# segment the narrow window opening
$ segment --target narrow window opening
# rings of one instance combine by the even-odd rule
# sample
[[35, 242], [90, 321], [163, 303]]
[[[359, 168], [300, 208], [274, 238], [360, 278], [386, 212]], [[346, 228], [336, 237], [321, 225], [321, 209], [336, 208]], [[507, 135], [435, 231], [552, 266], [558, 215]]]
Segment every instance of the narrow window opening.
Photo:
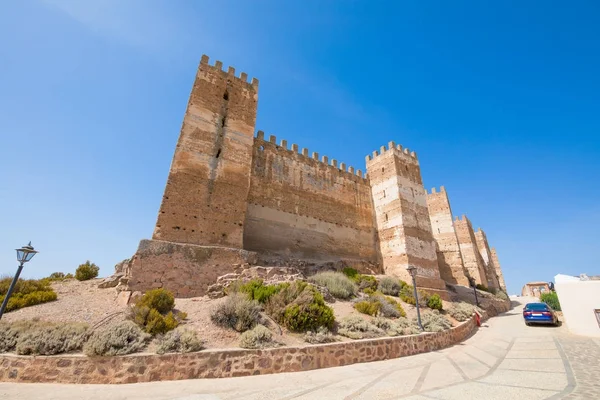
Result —
[[263, 145], [262, 144], [259, 148], [259, 152], [260, 150], [261, 152], [265, 150], [263, 149], [265, 149]]
[[383, 190], [383, 195], [384, 199], [386, 196], [386, 192], [387, 191]]
[[385, 172], [385, 168], [383, 167], [382, 169], [382, 173]]
[[223, 94], [223, 99], [227, 101], [229, 100], [228, 91], [225, 91], [224, 96]]
[[217, 153], [215, 158], [219, 158], [221, 153], [221, 149], [218, 149]]
[[226, 118], [227, 117], [223, 116], [221, 122], [221, 126], [224, 127], [225, 127], [226, 122]]
[[385, 220], [387, 223], [388, 219], [388, 215], [386, 212], [385, 216]]

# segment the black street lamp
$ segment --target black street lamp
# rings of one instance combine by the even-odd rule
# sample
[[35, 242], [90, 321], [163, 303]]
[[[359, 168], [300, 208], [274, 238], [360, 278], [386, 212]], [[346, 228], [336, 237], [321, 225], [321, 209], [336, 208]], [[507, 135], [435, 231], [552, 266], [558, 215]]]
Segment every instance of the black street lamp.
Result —
[[19, 249], [16, 249], [17, 255], [17, 259], [20, 264], [18, 268], [17, 272], [13, 279], [4, 299], [4, 300], [0, 309], [0, 320], [7, 306], [10, 297], [13, 291], [18, 280], [22, 270], [25, 263], [31, 260], [36, 253], [37, 253], [31, 245], [31, 241], [29, 244]]
[[417, 267], [410, 265], [406, 268], [410, 275], [411, 275], [413, 284], [415, 301], [416, 305], [417, 317], [419, 329], [422, 331], [424, 331], [421, 320], [420, 311], [419, 307], [418, 294], [416, 282]]
[[480, 307], [477, 294], [476, 283], [474, 279], [475, 278], [469, 277], [469, 283], [472, 288], [473, 288], [475, 297], [476, 304], [479, 308], [479, 305]]

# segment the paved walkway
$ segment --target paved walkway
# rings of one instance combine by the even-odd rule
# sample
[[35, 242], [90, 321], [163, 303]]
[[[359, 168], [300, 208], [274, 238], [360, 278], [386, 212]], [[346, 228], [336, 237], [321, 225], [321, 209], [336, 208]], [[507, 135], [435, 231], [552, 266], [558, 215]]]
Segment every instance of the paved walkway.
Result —
[[398, 359], [304, 372], [238, 378], [210, 379], [118, 385], [0, 384], [0, 399], [170, 399], [187, 400], [354, 399], [408, 399], [413, 400], [492, 399], [600, 399], [600, 341], [570, 335], [564, 327], [526, 327], [522, 321], [521, 306], [516, 306], [512, 311], [491, 319], [472, 337], [463, 343], [440, 351]]

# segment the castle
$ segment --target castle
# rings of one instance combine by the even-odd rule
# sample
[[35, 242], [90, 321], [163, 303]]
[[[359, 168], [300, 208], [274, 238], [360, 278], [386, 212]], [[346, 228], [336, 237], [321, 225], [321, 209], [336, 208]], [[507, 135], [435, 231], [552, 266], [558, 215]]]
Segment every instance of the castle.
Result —
[[447, 298], [446, 283], [467, 285], [470, 276], [479, 284], [505, 290], [502, 273], [495, 250], [489, 247], [484, 231], [474, 231], [470, 221], [464, 216], [453, 221], [448, 195], [444, 188], [427, 193], [423, 186], [417, 153], [392, 142], [366, 157], [366, 173], [338, 161], [286, 142], [255, 130], [258, 96], [258, 80], [253, 78], [249, 84], [246, 72], [236, 76], [234, 68], [223, 71], [221, 61], [210, 66], [208, 57], [203, 55], [198, 69], [177, 143], [152, 240], [142, 240], [130, 267], [129, 286], [131, 290], [145, 290], [156, 287], [166, 287], [181, 297], [204, 295], [210, 284], [241, 265], [256, 263], [261, 257], [274, 256], [286, 259], [321, 261], [342, 260], [361, 269], [365, 263], [372, 266], [371, 271], [410, 280], [406, 266], [417, 266], [417, 285]]

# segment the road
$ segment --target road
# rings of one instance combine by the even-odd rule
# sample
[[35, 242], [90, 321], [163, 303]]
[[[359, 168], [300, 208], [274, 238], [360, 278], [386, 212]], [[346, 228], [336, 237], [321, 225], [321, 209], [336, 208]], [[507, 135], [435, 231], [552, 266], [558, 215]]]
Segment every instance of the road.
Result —
[[521, 314], [522, 306], [528, 299], [517, 299], [520, 303], [511, 311], [489, 320], [468, 341], [440, 351], [391, 360], [303, 372], [236, 378], [191, 380], [118, 385], [0, 384], [0, 398], [13, 399], [140, 399], [214, 400], [355, 399], [405, 399], [409, 400], [494, 399], [600, 399], [600, 340], [574, 336], [568, 333], [566, 327], [528, 327], [524, 325]]

